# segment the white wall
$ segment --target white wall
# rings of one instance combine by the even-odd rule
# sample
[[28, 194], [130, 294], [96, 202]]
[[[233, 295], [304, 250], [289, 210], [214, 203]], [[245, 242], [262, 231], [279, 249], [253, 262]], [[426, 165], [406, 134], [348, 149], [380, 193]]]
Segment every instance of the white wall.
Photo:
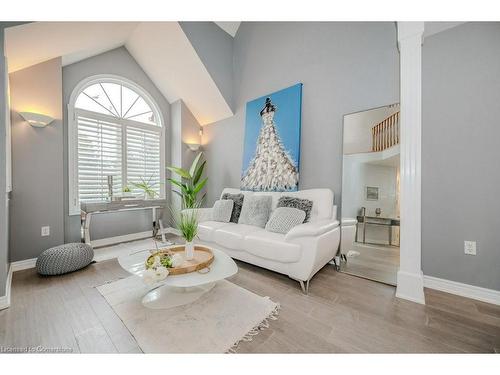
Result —
[[399, 105], [395, 106], [387, 106], [351, 114], [344, 116], [343, 153], [348, 154], [368, 152], [372, 152], [372, 128], [394, 113], [399, 111]]
[[[344, 161], [342, 211], [342, 217], [355, 218], [361, 207], [366, 207], [367, 215], [374, 216], [376, 208], [381, 208], [382, 212], [381, 216], [388, 217], [398, 217], [396, 201], [397, 181], [397, 167], [374, 165], [357, 161], [355, 157], [351, 156], [344, 156]], [[366, 186], [379, 187], [379, 201], [374, 201], [366, 200], [366, 196], [365, 192]]]

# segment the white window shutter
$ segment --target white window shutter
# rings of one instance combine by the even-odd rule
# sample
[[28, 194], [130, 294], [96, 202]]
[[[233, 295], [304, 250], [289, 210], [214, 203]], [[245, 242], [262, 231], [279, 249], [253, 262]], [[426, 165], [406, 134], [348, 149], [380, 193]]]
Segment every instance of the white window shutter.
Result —
[[106, 200], [109, 196], [108, 189], [108, 176], [113, 175], [113, 193], [118, 196], [122, 191], [123, 184], [122, 167], [122, 125], [111, 121], [105, 121], [80, 115], [77, 115], [78, 137], [78, 176], [79, 198], [80, 202], [94, 202]]
[[126, 153], [127, 157], [126, 164], [128, 185], [134, 194], [144, 193], [132, 185], [133, 182], [137, 183], [141, 182], [141, 178], [153, 186], [158, 198], [160, 195], [160, 168], [161, 152], [160, 148], [161, 128], [151, 130], [140, 127], [135, 127], [131, 125], [127, 125], [126, 132], [126, 142], [127, 148]]

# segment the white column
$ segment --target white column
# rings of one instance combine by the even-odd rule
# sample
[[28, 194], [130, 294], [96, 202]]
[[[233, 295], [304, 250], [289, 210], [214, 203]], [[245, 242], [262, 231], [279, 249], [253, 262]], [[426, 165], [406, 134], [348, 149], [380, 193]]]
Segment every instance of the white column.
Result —
[[401, 152], [400, 163], [400, 213], [401, 221], [400, 244], [400, 268], [398, 272], [396, 296], [419, 303], [425, 304], [425, 299], [423, 285], [423, 274], [421, 268], [421, 134], [422, 130], [421, 97], [422, 62], [421, 55], [424, 28], [424, 22], [398, 22], [398, 41], [400, 53], [400, 106], [401, 110], [400, 125], [401, 130], [400, 147]]

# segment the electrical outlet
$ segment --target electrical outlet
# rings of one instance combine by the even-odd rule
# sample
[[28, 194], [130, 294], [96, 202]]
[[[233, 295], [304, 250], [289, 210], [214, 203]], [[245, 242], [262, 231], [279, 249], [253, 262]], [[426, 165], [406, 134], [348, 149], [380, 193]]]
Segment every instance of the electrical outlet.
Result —
[[464, 241], [464, 253], [468, 255], [476, 255], [476, 241]]
[[50, 226], [43, 226], [45, 227], [41, 227], [41, 236], [49, 236], [50, 234]]

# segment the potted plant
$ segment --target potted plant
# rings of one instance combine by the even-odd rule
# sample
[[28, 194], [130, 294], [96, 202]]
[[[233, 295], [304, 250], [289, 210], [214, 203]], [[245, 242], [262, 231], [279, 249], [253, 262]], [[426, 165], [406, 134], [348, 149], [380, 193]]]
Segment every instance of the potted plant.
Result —
[[130, 182], [132, 185], [139, 189], [143, 191], [146, 199], [154, 199], [158, 194], [154, 188], [156, 185], [156, 183], [151, 183], [151, 181], [154, 176], [155, 175], [151, 175], [147, 181], [142, 177], [140, 177], [140, 182]]
[[[185, 247], [185, 259], [189, 260], [193, 259], [194, 255], [194, 239], [197, 234], [198, 225], [197, 214], [195, 209], [184, 210], [175, 212], [175, 210], [171, 208], [172, 215], [177, 228], [178, 228], [186, 242]], [[197, 206], [192, 208], [196, 208], [200, 205], [195, 205]]]
[[179, 191], [173, 189], [172, 191], [181, 197], [182, 203], [182, 208], [195, 208], [198, 204], [204, 200], [206, 194], [205, 193], [199, 201], [198, 198], [198, 194], [203, 188], [207, 182], [208, 178], [201, 179], [206, 162], [207, 161], [200, 163], [202, 152], [200, 152], [196, 157], [188, 171], [182, 168], [170, 166], [166, 168], [175, 173], [182, 178], [178, 180], [172, 178], [168, 178], [168, 181], [179, 188]]

